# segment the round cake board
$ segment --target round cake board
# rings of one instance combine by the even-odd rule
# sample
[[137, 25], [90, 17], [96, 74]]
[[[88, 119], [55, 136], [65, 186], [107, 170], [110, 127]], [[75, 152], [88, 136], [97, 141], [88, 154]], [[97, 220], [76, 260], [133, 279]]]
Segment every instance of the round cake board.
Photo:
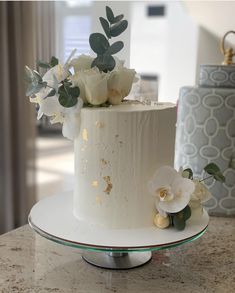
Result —
[[[179, 231], [172, 227], [165, 229], [159, 229], [154, 226], [137, 229], [108, 229], [102, 228], [79, 221], [73, 216], [73, 191], [62, 194], [48, 197], [35, 204], [31, 210], [29, 216], [29, 223], [32, 228], [42, 236], [48, 239], [64, 245], [91, 250], [85, 253], [83, 257], [88, 262], [97, 266], [114, 269], [125, 269], [139, 266], [147, 262], [151, 259], [151, 254], [149, 251], [172, 247], [176, 246], [195, 239], [202, 235], [208, 226], [209, 216], [205, 210], [201, 217], [191, 217], [187, 222], [186, 227], [183, 231]], [[105, 256], [101, 256], [101, 252], [96, 251], [101, 251], [105, 252]], [[139, 252], [130, 254], [125, 252]], [[126, 261], [122, 261], [125, 257]]]

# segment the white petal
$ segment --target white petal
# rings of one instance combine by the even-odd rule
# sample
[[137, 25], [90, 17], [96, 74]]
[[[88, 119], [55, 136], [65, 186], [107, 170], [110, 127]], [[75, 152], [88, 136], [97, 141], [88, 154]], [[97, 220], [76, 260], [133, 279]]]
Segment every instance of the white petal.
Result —
[[40, 106], [40, 111], [42, 111], [45, 115], [50, 116], [52, 116], [59, 112], [63, 112], [63, 108], [60, 104], [57, 96], [52, 96], [54, 97], [49, 97], [41, 101]]
[[148, 185], [148, 186], [150, 193], [155, 194], [156, 189], [160, 188], [164, 186], [168, 186], [172, 184], [176, 177], [180, 177], [176, 170], [173, 168], [169, 166], [163, 166], [159, 168], [154, 174]]
[[55, 77], [59, 83], [65, 79], [70, 75], [69, 71], [62, 66], [62, 64], [59, 64], [55, 66], [54, 67], [47, 71], [43, 77], [43, 81], [46, 81], [49, 85], [53, 87], [54, 82], [55, 78], [54, 80]]
[[79, 135], [80, 125], [80, 117], [79, 113], [75, 113], [77, 114], [67, 115], [66, 117], [63, 124], [62, 131], [63, 136], [71, 140], [73, 140]]
[[70, 64], [74, 67], [74, 69], [75, 73], [81, 70], [86, 70], [91, 68], [92, 61], [95, 59], [93, 58], [92, 57], [88, 55], [83, 54], [81, 55], [77, 58], [73, 59]]
[[180, 211], [185, 208], [188, 204], [190, 199], [190, 196], [186, 194], [184, 194], [184, 195], [178, 198], [174, 198], [174, 199], [168, 202], [166, 201], [160, 201], [159, 203], [159, 207], [163, 210], [168, 213], [175, 213]]

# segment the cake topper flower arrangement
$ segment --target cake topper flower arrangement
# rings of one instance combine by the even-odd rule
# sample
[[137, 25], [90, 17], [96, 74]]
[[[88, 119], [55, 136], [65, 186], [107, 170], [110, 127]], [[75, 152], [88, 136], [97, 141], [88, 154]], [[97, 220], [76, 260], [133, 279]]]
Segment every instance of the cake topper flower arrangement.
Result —
[[221, 182], [225, 182], [225, 178], [217, 165], [213, 163], [209, 163], [204, 169], [205, 173], [210, 175], [200, 180], [195, 178], [194, 179], [193, 171], [189, 168], [183, 170], [183, 169], [178, 172], [173, 168], [169, 166], [160, 167], [155, 173], [149, 183], [148, 186], [150, 192], [156, 199], [155, 203], [157, 212], [154, 219], [154, 224], [159, 228], [163, 229], [173, 225], [177, 230], [182, 230], [186, 227], [186, 222], [191, 216], [191, 212], [202, 214], [203, 211], [202, 204], [211, 198], [211, 194], [206, 187], [204, 181], [210, 178]]
[[39, 61], [37, 66], [46, 72], [43, 76], [37, 71], [25, 66], [25, 78], [27, 85], [26, 96], [30, 96], [30, 101], [37, 104], [38, 112], [38, 120], [44, 115], [51, 117], [50, 123], [59, 123], [63, 124], [62, 131], [63, 135], [70, 139], [74, 139], [79, 133], [79, 118], [81, 107], [106, 106], [120, 104], [123, 100], [130, 92], [135, 75], [135, 70], [124, 67], [124, 62], [113, 56], [121, 50], [124, 46], [123, 41], [117, 41], [110, 44], [110, 40], [124, 32], [128, 25], [128, 23], [123, 14], [115, 16], [111, 8], [106, 5], [106, 15], [107, 19], [100, 17], [99, 19], [105, 34], [97, 33], [92, 33], [89, 38], [90, 47], [97, 56], [81, 55], [77, 58], [73, 58], [76, 50], [72, 52], [65, 64], [60, 63], [58, 59], [53, 56], [49, 63], [45, 62]]

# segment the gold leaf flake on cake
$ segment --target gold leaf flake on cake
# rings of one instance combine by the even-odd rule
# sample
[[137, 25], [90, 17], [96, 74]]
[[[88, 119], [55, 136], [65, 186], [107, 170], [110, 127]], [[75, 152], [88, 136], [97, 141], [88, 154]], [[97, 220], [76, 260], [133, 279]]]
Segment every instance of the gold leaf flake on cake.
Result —
[[94, 187], [98, 187], [98, 182], [99, 181], [96, 180], [92, 181], [92, 184], [90, 184]]
[[109, 195], [110, 194], [113, 187], [113, 184], [112, 184], [110, 176], [104, 176], [103, 178], [107, 185], [104, 191], [105, 193]]
[[82, 132], [82, 137], [84, 141], [88, 141], [88, 133], [87, 129], [84, 128]]
[[100, 122], [101, 121], [96, 121], [95, 124], [96, 127], [99, 128], [103, 128], [104, 127], [104, 123]]
[[96, 203], [101, 205], [103, 200], [102, 199], [100, 196], [96, 196]]
[[106, 165], [110, 162], [106, 161], [103, 157], [100, 161], [102, 167], [103, 165], [103, 167], [108, 166]]

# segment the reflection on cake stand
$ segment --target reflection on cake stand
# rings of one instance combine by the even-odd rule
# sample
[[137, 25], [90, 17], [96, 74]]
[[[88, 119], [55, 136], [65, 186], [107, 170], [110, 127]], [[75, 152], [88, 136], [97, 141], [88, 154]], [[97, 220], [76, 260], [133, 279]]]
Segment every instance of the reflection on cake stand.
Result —
[[172, 228], [162, 230], [155, 227], [151, 227], [138, 229], [108, 229], [98, 228], [79, 221], [74, 217], [72, 212], [73, 208], [73, 196], [71, 192], [49, 197], [42, 200], [35, 204], [29, 215], [29, 224], [35, 231], [45, 238], [64, 245], [75, 247], [86, 250], [83, 257], [87, 262], [96, 266], [111, 269], [127, 269], [140, 266], [151, 260], [152, 251], [174, 247], [194, 240], [201, 236], [205, 231], [208, 225], [209, 219], [208, 214], [204, 211], [202, 216], [199, 218], [192, 216], [187, 222], [186, 228], [182, 231], [178, 231]]

